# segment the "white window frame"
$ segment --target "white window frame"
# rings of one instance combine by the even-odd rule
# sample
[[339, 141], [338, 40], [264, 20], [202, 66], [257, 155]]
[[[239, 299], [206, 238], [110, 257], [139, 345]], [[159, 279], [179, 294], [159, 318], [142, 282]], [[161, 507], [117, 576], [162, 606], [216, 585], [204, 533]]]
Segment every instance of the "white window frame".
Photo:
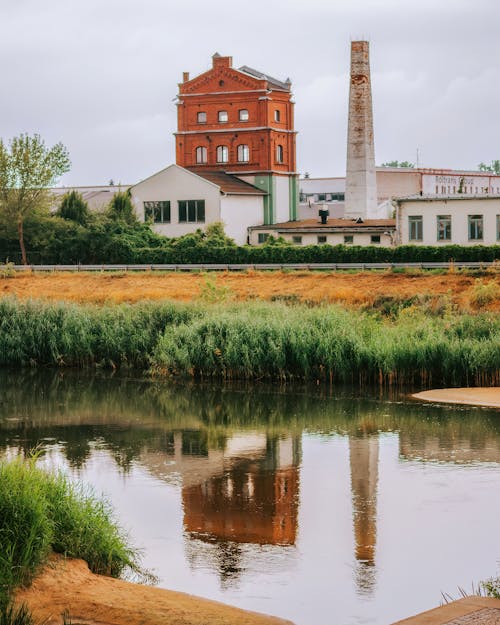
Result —
[[243, 163], [249, 162], [250, 158], [249, 157], [249, 146], [245, 144], [242, 144], [237, 146], [237, 161]]
[[216, 149], [216, 159], [217, 163], [228, 163], [229, 161], [229, 150], [228, 146], [223, 145], [219, 145]]

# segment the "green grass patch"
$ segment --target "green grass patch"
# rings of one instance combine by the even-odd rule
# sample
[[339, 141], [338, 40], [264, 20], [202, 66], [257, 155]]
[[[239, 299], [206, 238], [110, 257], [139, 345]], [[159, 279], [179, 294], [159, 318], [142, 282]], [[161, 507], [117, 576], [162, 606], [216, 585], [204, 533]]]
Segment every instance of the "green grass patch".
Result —
[[130, 547], [126, 536], [115, 522], [110, 505], [84, 486], [70, 482], [62, 473], [49, 473], [36, 466], [36, 456], [27, 460], [20, 458], [0, 461], [0, 606], [6, 615], [11, 609], [9, 603], [12, 592], [16, 587], [29, 583], [41, 565], [45, 563], [52, 552], [86, 560], [92, 572], [118, 577], [127, 569], [140, 573], [137, 551]]

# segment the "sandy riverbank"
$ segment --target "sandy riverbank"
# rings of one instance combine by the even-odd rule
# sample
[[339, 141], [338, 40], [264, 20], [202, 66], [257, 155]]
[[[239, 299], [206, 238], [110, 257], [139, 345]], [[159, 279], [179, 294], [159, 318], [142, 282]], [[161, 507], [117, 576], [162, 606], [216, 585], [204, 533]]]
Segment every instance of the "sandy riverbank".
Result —
[[29, 588], [18, 591], [15, 599], [20, 603], [25, 602], [33, 613], [36, 622], [47, 619], [47, 625], [60, 625], [63, 621], [61, 614], [67, 609], [73, 625], [236, 625], [294, 625], [289, 621], [247, 611], [190, 595], [92, 574], [83, 560], [66, 560], [61, 557], [54, 557]]
[[470, 405], [500, 408], [500, 387], [487, 387], [481, 388], [460, 388], [438, 389], [426, 391], [414, 394], [412, 397], [420, 400], [431, 402]]

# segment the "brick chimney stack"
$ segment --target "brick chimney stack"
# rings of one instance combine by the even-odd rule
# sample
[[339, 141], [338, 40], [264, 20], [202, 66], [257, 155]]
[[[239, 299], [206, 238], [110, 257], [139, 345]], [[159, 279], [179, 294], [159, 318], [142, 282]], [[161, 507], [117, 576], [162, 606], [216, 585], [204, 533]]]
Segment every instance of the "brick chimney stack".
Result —
[[374, 144], [372, 102], [369, 57], [369, 43], [365, 41], [352, 41], [351, 46], [351, 63], [348, 128], [346, 182], [345, 209], [345, 218], [372, 218], [376, 216], [377, 210], [377, 198]]

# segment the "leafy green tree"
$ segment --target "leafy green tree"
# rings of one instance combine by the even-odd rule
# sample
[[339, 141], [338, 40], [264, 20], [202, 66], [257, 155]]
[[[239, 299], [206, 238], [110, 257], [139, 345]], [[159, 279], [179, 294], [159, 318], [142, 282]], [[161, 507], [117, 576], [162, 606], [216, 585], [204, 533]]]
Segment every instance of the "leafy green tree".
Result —
[[385, 167], [404, 168], [414, 168], [415, 164], [408, 161], [402, 161], [395, 160], [384, 163], [381, 164], [381, 167]]
[[480, 171], [489, 172], [497, 174], [500, 174], [500, 160], [492, 160], [490, 164], [486, 164], [482, 162], [478, 165], [479, 172]]
[[132, 225], [138, 221], [134, 207], [131, 199], [131, 195], [129, 190], [116, 193], [110, 203], [107, 213], [108, 217], [113, 221], [122, 222]]
[[53, 186], [59, 177], [68, 171], [70, 167], [70, 161], [68, 151], [62, 143], [58, 143], [51, 148], [47, 148], [40, 135], [22, 134], [10, 140], [8, 147], [0, 139], [0, 210], [11, 220], [16, 224], [19, 243], [23, 264], [28, 264], [24, 240], [24, 223], [27, 217], [33, 214], [38, 210], [48, 205], [50, 198], [49, 187]]
[[60, 206], [57, 212], [57, 215], [67, 220], [73, 221], [82, 225], [86, 225], [90, 215], [88, 205], [84, 200], [82, 195], [76, 191], [73, 190], [65, 194], [62, 199]]

